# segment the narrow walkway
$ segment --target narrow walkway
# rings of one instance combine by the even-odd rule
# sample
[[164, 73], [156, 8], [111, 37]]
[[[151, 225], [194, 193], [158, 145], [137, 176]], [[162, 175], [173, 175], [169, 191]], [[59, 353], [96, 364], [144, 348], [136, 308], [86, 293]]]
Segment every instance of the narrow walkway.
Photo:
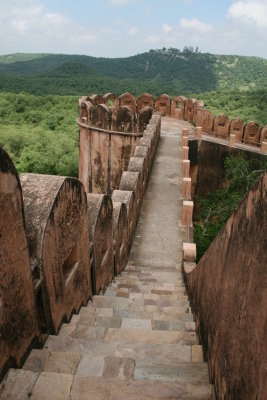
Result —
[[[70, 324], [63, 325], [58, 336], [50, 336], [43, 350], [33, 350], [24, 367], [20, 379], [36, 382], [29, 396], [20, 398], [35, 400], [93, 400], [212, 399], [212, 392], [209, 382], [207, 364], [202, 361], [202, 348], [198, 344], [193, 320], [180, 270], [181, 255], [184, 232], [180, 226], [181, 212], [181, 130], [187, 123], [163, 117], [162, 124], [162, 134], [147, 191], [143, 203], [141, 215], [127, 268], [108, 288], [104, 296], [97, 296], [72, 319]], [[14, 377], [14, 392], [17, 383]]]

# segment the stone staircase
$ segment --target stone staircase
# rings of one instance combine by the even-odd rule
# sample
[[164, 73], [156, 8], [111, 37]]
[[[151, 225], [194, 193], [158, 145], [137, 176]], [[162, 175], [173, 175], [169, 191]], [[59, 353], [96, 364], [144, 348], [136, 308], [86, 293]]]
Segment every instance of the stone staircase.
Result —
[[[82, 307], [78, 315], [73, 315], [70, 323], [62, 325], [58, 336], [49, 336], [42, 350], [32, 350], [22, 369], [10, 371], [0, 390], [0, 400], [92, 400], [201, 399], [213, 399], [213, 392], [209, 380], [207, 363], [203, 362], [202, 348], [198, 343], [195, 327], [177, 258], [181, 251], [183, 232], [178, 223], [180, 212], [179, 196], [180, 186], [180, 157], [174, 163], [180, 141], [179, 131], [181, 127], [173, 122], [171, 128], [166, 118], [165, 126], [163, 121], [163, 132], [148, 188], [143, 203], [141, 215], [128, 265], [123, 273], [110, 284], [104, 294], [93, 297], [86, 307]], [[171, 209], [175, 201], [177, 210]], [[166, 157], [170, 158], [170, 163], [166, 162]], [[165, 264], [166, 254], [170, 254]]]

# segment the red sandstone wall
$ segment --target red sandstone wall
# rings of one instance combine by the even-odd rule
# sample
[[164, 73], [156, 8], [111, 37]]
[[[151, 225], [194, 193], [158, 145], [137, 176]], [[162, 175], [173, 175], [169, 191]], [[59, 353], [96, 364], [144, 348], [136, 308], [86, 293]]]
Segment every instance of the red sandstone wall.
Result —
[[185, 272], [185, 278], [196, 320], [197, 328], [202, 340], [205, 354], [209, 362], [210, 377], [215, 384], [218, 399], [254, 399], [263, 400], [267, 398], [267, 376], [266, 361], [267, 357], [266, 336], [266, 306], [267, 302], [266, 279], [267, 254], [265, 245], [267, 234], [267, 173], [265, 173], [246, 196], [241, 204], [228, 221], [225, 227], [211, 245], [196, 267], [192, 271], [192, 264], [184, 262]]

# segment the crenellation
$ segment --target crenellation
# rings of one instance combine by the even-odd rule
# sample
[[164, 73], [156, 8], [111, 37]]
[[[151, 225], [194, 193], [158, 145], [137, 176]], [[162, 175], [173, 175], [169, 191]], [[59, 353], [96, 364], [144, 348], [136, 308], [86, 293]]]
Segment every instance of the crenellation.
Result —
[[89, 99], [95, 107], [98, 105], [103, 104], [105, 103], [104, 98], [98, 94], [92, 94], [89, 98]]
[[113, 205], [110, 196], [103, 194], [88, 194], [87, 197], [88, 217], [86, 218], [88, 225], [89, 242], [91, 243], [92, 247], [92, 262], [91, 260], [93, 293], [98, 294], [100, 290], [104, 290], [107, 285], [112, 281], [114, 274], [114, 260], [113, 237], [113, 227], [112, 223]]
[[260, 141], [260, 126], [256, 122], [252, 121], [245, 126], [243, 141], [243, 143], [255, 146], [257, 146]]
[[146, 107], [149, 107], [153, 109], [155, 108], [155, 100], [153, 96], [151, 94], [147, 93], [144, 93], [138, 97], [137, 100], [137, 111], [139, 114], [141, 110]]
[[128, 259], [128, 225], [127, 210], [126, 206], [124, 202], [117, 202], [113, 201], [113, 232], [114, 254], [114, 275], [118, 275], [125, 269]]
[[229, 137], [230, 121], [230, 120], [226, 115], [220, 114], [216, 116], [214, 120], [214, 126], [213, 131], [216, 137], [219, 137], [227, 139]]
[[239, 118], [235, 118], [231, 121], [230, 128], [230, 134], [236, 135], [235, 136], [235, 138], [236, 142], [241, 143], [242, 143], [243, 136], [244, 132], [244, 121]]
[[155, 110], [162, 114], [161, 115], [169, 117], [171, 116], [171, 98], [170, 96], [166, 94], [161, 94], [163, 95], [158, 96], [156, 100], [155, 101]]
[[134, 115], [136, 112], [136, 99], [131, 93], [127, 92], [125, 93], [124, 93], [120, 96], [119, 97], [119, 103], [120, 107], [127, 106], [133, 113]]

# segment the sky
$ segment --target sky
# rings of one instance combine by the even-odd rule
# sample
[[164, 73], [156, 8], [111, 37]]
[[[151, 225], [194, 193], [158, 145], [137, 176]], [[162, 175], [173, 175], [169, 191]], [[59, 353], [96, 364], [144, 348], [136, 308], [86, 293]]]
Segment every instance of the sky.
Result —
[[133, 55], [154, 49], [174, 47], [181, 50], [186, 46], [198, 47], [201, 52], [207, 52], [215, 54], [231, 54], [267, 57], [267, 0], [84, 0], [0, 0], [0, 54], [22, 53], [51, 53], [82, 54], [100, 57], [123, 57]]

